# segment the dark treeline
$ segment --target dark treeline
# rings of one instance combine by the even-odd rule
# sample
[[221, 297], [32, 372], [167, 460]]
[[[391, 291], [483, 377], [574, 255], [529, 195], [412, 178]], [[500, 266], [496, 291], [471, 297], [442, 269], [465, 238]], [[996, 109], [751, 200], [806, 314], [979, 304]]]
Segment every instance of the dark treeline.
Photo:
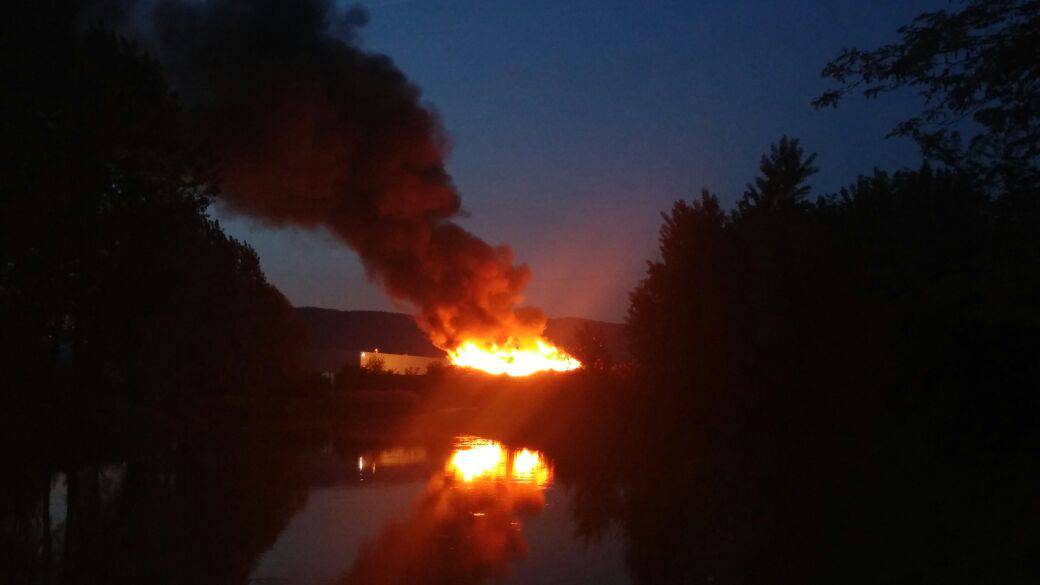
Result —
[[[930, 108], [894, 130], [918, 141], [929, 162], [919, 168], [861, 176], [836, 194], [812, 197], [808, 184], [817, 162], [796, 140], [783, 137], [762, 159], [759, 174], [729, 212], [707, 190], [692, 201], [680, 201], [664, 216], [658, 258], [633, 293], [627, 322], [634, 366], [585, 372], [579, 384], [589, 395], [585, 421], [607, 427], [596, 440], [612, 445], [598, 461], [568, 440], [556, 439], [562, 467], [575, 469], [575, 518], [594, 537], [615, 521], [626, 534], [628, 564], [637, 583], [841, 582], [1036, 583], [1040, 470], [1037, 465], [1040, 373], [1040, 192], [1040, 136], [1036, 131], [1038, 74], [1035, 36], [1040, 17], [1037, 2], [969, 2], [959, 12], [926, 14], [901, 31], [901, 42], [872, 51], [847, 51], [823, 71], [843, 86], [817, 100], [823, 106], [862, 88], [869, 98], [899, 87], [919, 88]], [[974, 135], [966, 139], [953, 130], [966, 118]]]
[[207, 395], [260, 393], [290, 380], [300, 333], [291, 321], [291, 308], [279, 292], [266, 282], [253, 249], [226, 236], [206, 212], [212, 190], [204, 147], [194, 139], [177, 98], [170, 92], [156, 63], [128, 41], [97, 28], [78, 32], [72, 11], [5, 26], [4, 53], [22, 56], [9, 64], [2, 95], [4, 113], [2, 170], [0, 176], [3, 242], [0, 251], [0, 306], [3, 312], [3, 367], [9, 388], [3, 394], [4, 427], [22, 430], [64, 419], [55, 414], [101, 414], [105, 408], [153, 408], [176, 411]]
[[813, 170], [796, 141], [783, 138], [763, 160], [762, 173], [730, 214], [707, 192], [691, 203], [679, 202], [666, 217], [661, 233], [661, 256], [633, 294], [628, 324], [638, 366], [625, 407], [641, 431], [642, 464], [625, 471], [626, 505], [620, 513], [631, 543], [632, 565], [641, 582], [835, 582], [924, 581], [933, 582], [1030, 582], [1036, 575], [1025, 561], [1036, 535], [1036, 427], [1038, 368], [1035, 358], [1040, 342], [1035, 235], [1010, 228], [1025, 212], [1003, 196], [989, 197], [972, 176], [929, 168], [863, 177], [839, 194], [808, 201], [804, 180]]
[[[194, 137], [178, 99], [170, 91], [156, 62], [123, 38], [77, 21], [71, 6], [36, 7], [3, 24], [4, 83], [0, 89], [0, 324], [0, 368], [5, 376], [0, 395], [0, 453], [5, 465], [0, 493], [0, 582], [92, 582], [193, 581], [188, 575], [213, 574], [216, 583], [242, 580], [249, 561], [267, 547], [282, 525], [292, 494], [243, 486], [266, 472], [228, 463], [263, 459], [237, 443], [218, 447], [198, 434], [199, 420], [216, 430], [244, 427], [260, 407], [270, 408], [305, 382], [295, 367], [301, 332], [284, 297], [266, 281], [254, 250], [230, 237], [205, 213], [213, 191], [206, 148]], [[51, 516], [51, 487], [66, 485], [64, 520]], [[227, 514], [215, 529], [210, 505]], [[188, 517], [211, 525], [187, 526]]]

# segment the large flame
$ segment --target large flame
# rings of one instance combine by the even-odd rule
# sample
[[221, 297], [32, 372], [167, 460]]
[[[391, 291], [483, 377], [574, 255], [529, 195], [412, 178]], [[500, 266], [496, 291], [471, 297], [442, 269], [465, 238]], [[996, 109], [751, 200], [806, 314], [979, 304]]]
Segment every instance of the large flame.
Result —
[[522, 342], [515, 338], [510, 338], [505, 344], [499, 344], [494, 342], [469, 340], [462, 343], [455, 349], [447, 351], [450, 362], [456, 366], [477, 369], [495, 375], [503, 374], [518, 377], [545, 371], [565, 372], [580, 368], [582, 364], [576, 359], [542, 338], [537, 338]]

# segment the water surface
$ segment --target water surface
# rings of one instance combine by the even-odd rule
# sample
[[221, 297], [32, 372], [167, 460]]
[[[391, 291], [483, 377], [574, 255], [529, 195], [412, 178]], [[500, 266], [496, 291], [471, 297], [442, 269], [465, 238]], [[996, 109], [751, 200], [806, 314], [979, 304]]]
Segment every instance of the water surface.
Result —
[[446, 451], [423, 446], [394, 446], [358, 453], [356, 457], [326, 449], [323, 464], [337, 469], [335, 483], [309, 488], [304, 506], [290, 519], [269, 550], [262, 555], [249, 576], [252, 582], [269, 583], [503, 582], [508, 583], [627, 583], [621, 539], [616, 529], [590, 540], [578, 535], [571, 514], [572, 490], [556, 481], [552, 457], [534, 449], [512, 446], [480, 437], [459, 436]]

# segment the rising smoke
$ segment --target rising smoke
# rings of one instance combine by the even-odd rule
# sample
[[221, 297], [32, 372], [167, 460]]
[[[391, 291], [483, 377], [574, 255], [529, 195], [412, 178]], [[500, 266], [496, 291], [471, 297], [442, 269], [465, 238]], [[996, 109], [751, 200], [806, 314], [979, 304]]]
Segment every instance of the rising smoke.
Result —
[[450, 144], [434, 110], [421, 103], [421, 93], [386, 56], [366, 52], [357, 45], [357, 32], [367, 21], [367, 13], [361, 8], [341, 9], [326, 0], [162, 0], [133, 2], [108, 10], [136, 31], [159, 57], [178, 92], [196, 112], [218, 158], [222, 199], [231, 209], [276, 225], [325, 227], [358, 253], [370, 279], [413, 308], [417, 322], [439, 348], [452, 348], [467, 337], [501, 342], [508, 335], [539, 336], [546, 321], [539, 310], [518, 307], [530, 274], [526, 266], [514, 264], [512, 251], [507, 246], [492, 246], [450, 221], [460, 212], [460, 198], [443, 166]]

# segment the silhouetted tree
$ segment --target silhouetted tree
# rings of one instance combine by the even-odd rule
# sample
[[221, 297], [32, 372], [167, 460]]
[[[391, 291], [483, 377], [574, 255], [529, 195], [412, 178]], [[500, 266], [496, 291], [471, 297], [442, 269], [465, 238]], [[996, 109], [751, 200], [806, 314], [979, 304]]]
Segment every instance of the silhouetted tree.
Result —
[[[904, 87], [917, 88], [928, 104], [922, 113], [901, 123], [891, 133], [913, 137], [927, 154], [955, 167], [979, 169], [989, 179], [998, 179], [1010, 187], [1025, 185], [1035, 190], [1040, 184], [1037, 163], [1040, 158], [1040, 83], [1040, 4], [1031, 0], [959, 0], [963, 7], [956, 11], [939, 10], [922, 14], [900, 29], [900, 41], [872, 50], [847, 49], [824, 68], [822, 75], [839, 83], [838, 89], [827, 91], [812, 102], [817, 107], [834, 106], [849, 93], [860, 91], [869, 98]], [[962, 143], [960, 130], [970, 128], [973, 135], [966, 145]], [[961, 122], [970, 119], [979, 130]]]
[[806, 157], [797, 139], [791, 139], [783, 135], [779, 141], [770, 147], [770, 154], [762, 156], [759, 167], [762, 175], [754, 180], [754, 184], [748, 184], [738, 206], [740, 212], [746, 214], [756, 210], [767, 212], [804, 205], [810, 189], [804, 182], [818, 170], [812, 166], [817, 156], [815, 153]]
[[24, 30], [5, 25], [4, 54], [19, 54], [0, 94], [5, 120], [0, 139], [5, 156], [0, 173], [0, 309], [6, 326], [0, 332], [5, 350], [0, 355], [8, 380], [0, 397], [11, 437], [49, 436], [48, 427], [70, 432], [77, 426], [59, 422], [66, 413], [93, 432], [117, 433], [126, 425], [155, 429], [140, 417], [145, 411], [182, 415], [200, 407], [200, 397], [233, 394], [256, 398], [288, 388], [293, 378], [300, 337], [289, 304], [265, 279], [254, 251], [224, 234], [206, 212], [215, 184], [204, 145], [198, 144], [176, 97], [168, 89], [158, 64], [132, 43], [100, 28], [82, 29], [71, 11], [38, 6], [27, 18]]
[[[876, 582], [883, 578], [937, 582], [986, 579], [998, 575], [1006, 582], [1028, 582], [1030, 570], [1017, 560], [1029, 556], [1022, 547], [1009, 545], [1031, 529], [1015, 514], [1035, 490], [1027, 487], [1036, 470], [1012, 463], [1036, 447], [1036, 434], [1022, 412], [1036, 412], [1038, 368], [1024, 357], [1040, 340], [1035, 316], [1039, 298], [1019, 294], [1034, 284], [1037, 270], [1023, 250], [1033, 236], [1003, 234], [998, 226], [1020, 214], [1003, 208], [1004, 197], [991, 198], [979, 178], [965, 171], [930, 168], [864, 177], [839, 193], [808, 202], [805, 180], [815, 170], [795, 140], [782, 139], [763, 160], [760, 176], [728, 216], [706, 192], [692, 204], [677, 202], [661, 228], [660, 259], [649, 264], [647, 275], [633, 293], [627, 325], [641, 383], [627, 403], [642, 438], [639, 469], [628, 476], [622, 504], [613, 512], [628, 532], [629, 562], [639, 582], [786, 580], [778, 570], [800, 582]], [[1011, 286], [1012, 271], [1027, 285]], [[864, 550], [876, 561], [863, 563]], [[954, 529], [956, 540], [941, 536]]]

